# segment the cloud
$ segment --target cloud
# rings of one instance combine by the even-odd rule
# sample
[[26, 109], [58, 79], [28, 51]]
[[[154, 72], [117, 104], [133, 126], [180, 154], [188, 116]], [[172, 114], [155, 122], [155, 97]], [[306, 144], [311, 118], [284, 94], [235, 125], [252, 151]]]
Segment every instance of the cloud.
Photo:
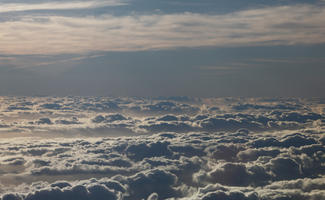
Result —
[[35, 123], [40, 124], [52, 124], [52, 121], [48, 118], [42, 118], [40, 119]]
[[[172, 186], [176, 184], [177, 178], [174, 174], [164, 171], [160, 170], [152, 170], [152, 171], [141, 173], [136, 174], [135, 176], [131, 177], [127, 180], [130, 188], [129, 197], [124, 198], [127, 199], [139, 199], [146, 198], [152, 195], [152, 193], [156, 193], [159, 197], [160, 198], [164, 199], [168, 198], [175, 197], [177, 194], [175, 190]], [[145, 188], [145, 190], [142, 189]]]
[[257, 197], [252, 195], [251, 197], [246, 197], [244, 193], [238, 192], [233, 192], [227, 193], [220, 191], [216, 192], [212, 192], [207, 194], [202, 197], [202, 200], [212, 200], [216, 199], [225, 200], [255, 200], [259, 199]]
[[[187, 103], [171, 100], [144, 99], [130, 98], [109, 98], [67, 97], [63, 98], [55, 97], [21, 98], [9, 97], [3, 102], [0, 131], [7, 134], [15, 132], [39, 134], [67, 134], [71, 135], [80, 134], [89, 136], [104, 135], [123, 135], [148, 134], [164, 132], [174, 132], [183, 133], [201, 131], [211, 132], [220, 131], [233, 131], [241, 130], [241, 135], [245, 129], [252, 132], [263, 131], [269, 131], [289, 129], [292, 130], [308, 127], [314, 127], [321, 126], [324, 115], [312, 111], [316, 105], [305, 102], [280, 100], [269, 102], [263, 100], [253, 99], [248, 101], [256, 103], [252, 104], [247, 103], [242, 105], [255, 105], [248, 108], [250, 109], [234, 109], [234, 106], [238, 106], [239, 99], [234, 99], [226, 106], [226, 99], [220, 98], [216, 99], [202, 100], [205, 101], [212, 101], [220, 102], [202, 106], [196, 101], [187, 101]], [[300, 135], [293, 135], [281, 141], [269, 141], [269, 138], [260, 138], [260, 140], [252, 141], [254, 147], [269, 146], [290, 146], [295, 143], [296, 147], [307, 144], [314, 144], [316, 140]], [[245, 138], [238, 137], [233, 143], [242, 143], [246, 142]]]
[[232, 110], [233, 109], [237, 111], [240, 111], [252, 109], [255, 110], [259, 109], [270, 110], [289, 110], [295, 110], [301, 105], [283, 104], [269, 105], [251, 104], [240, 104], [232, 106]]
[[248, 182], [249, 175], [246, 169], [245, 165], [228, 163], [224, 165], [221, 168], [217, 169], [209, 174], [211, 180], [209, 181], [213, 182], [217, 182], [220, 183], [224, 185], [239, 186], [245, 186], [249, 183]]
[[168, 156], [172, 155], [171, 151], [167, 148], [169, 144], [168, 142], [162, 142], [164, 143], [158, 142], [154, 143], [151, 143], [148, 145], [141, 143], [139, 144], [129, 145], [127, 149], [126, 150], [126, 155], [130, 158], [134, 160], [139, 161], [147, 157], [155, 157]]
[[[0, 131], [21, 129], [26, 132], [16, 133], [21, 136], [30, 132], [29, 137], [19, 138], [3, 137], [0, 143], [0, 181], [1, 185], [0, 196], [2, 200], [9, 199], [25, 200], [30, 199], [99, 199], [105, 196], [120, 200], [163, 199], [170, 198], [181, 199], [242, 199], [246, 200], [303, 199], [323, 199], [325, 158], [323, 114], [315, 111], [321, 104], [310, 101], [275, 99], [201, 99], [200, 102], [192, 101], [180, 102], [178, 98], [166, 99], [93, 97], [2, 97], [0, 121], [7, 127], [1, 127]], [[255, 105], [239, 111], [233, 108], [239, 101], [243, 105]], [[118, 130], [129, 131], [130, 135], [126, 138], [119, 133], [109, 138]], [[29, 110], [7, 109], [11, 106], [29, 108]], [[211, 112], [209, 108], [221, 108], [216, 111]], [[203, 106], [203, 102], [210, 102]]]
[[94, 8], [112, 6], [118, 6], [127, 4], [120, 1], [114, 0], [105, 0], [103, 1], [74, 1], [66, 2], [60, 1], [42, 2], [36, 3], [38, 2], [30, 3], [0, 3], [0, 13], [16, 12], [23, 11], [47, 10], [70, 10], [79, 9]]
[[73, 117], [71, 120], [61, 119], [55, 121], [56, 124], [63, 124], [67, 125], [76, 124], [80, 124], [80, 123], [76, 117]]
[[1, 174], [0, 181], [3, 185], [0, 191], [1, 200], [14, 199], [24, 200], [37, 199], [100, 199], [104, 196], [119, 200], [164, 199], [170, 198], [181, 199], [232, 199], [255, 200], [261, 199], [270, 200], [285, 198], [290, 199], [323, 199], [325, 151], [322, 141], [324, 133], [316, 130], [295, 130], [293, 134], [285, 130], [273, 132], [254, 133], [244, 129], [234, 132], [216, 132], [210, 133], [198, 131], [187, 133], [178, 133], [172, 132], [130, 137], [63, 138], [25, 138], [5, 139], [0, 142], [1, 149], [0, 168]]
[[46, 104], [41, 105], [42, 108], [47, 109], [59, 110], [63, 107], [61, 105], [57, 103], [49, 104], [48, 103]]
[[82, 185], [77, 185], [72, 188], [68, 182], [64, 186], [61, 182], [61, 184], [52, 184], [52, 188], [40, 190], [33, 193], [28, 194], [26, 197], [18, 195], [10, 194], [4, 195], [2, 199], [5, 200], [23, 200], [21, 199], [30, 200], [52, 199], [73, 200], [82, 199], [89, 200], [106, 199], [117, 200], [118, 198], [116, 193], [112, 190], [101, 184], [90, 184], [86, 187]]
[[108, 115], [104, 117], [105, 116], [100, 115], [96, 116], [92, 121], [95, 123], [101, 123], [105, 122], [108, 123], [116, 121], [123, 121], [128, 119], [123, 116], [124, 115], [118, 114], [110, 114], [112, 115]]
[[301, 172], [299, 168], [300, 168], [298, 163], [293, 160], [289, 158], [285, 158], [279, 157], [280, 158], [275, 158], [270, 161], [270, 168], [272, 172], [275, 176], [281, 180], [288, 180], [298, 178], [301, 176]]
[[[152, 14], [144, 15], [134, 14], [126, 16], [103, 15], [99, 16], [76, 17], [58, 16], [42, 16], [26, 15], [21, 19], [0, 22], [3, 37], [0, 48], [1, 54], [19, 55], [24, 54], [48, 54], [81, 53], [96, 51], [136, 51], [158, 49], [168, 49], [180, 47], [224, 46], [250, 46], [316, 44], [324, 43], [324, 24], [322, 20], [325, 16], [325, 10], [323, 5], [300, 4], [296, 5], [265, 7], [224, 14], [209, 14], [186, 13], [166, 14]], [[73, 8], [75, 3], [55, 5], [59, 8]], [[81, 2], [79, 7], [93, 6], [97, 3]], [[51, 7], [46, 4], [39, 4], [40, 8]], [[7, 7], [3, 9], [12, 10], [17, 5]], [[27, 9], [36, 9], [32, 5], [27, 5]]]

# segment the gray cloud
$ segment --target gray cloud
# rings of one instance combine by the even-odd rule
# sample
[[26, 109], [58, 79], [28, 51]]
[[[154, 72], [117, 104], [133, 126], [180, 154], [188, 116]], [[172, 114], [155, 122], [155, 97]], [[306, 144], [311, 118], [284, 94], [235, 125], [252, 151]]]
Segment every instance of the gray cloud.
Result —
[[[132, 98], [52, 97], [19, 98], [7, 97], [1, 107], [4, 114], [1, 118], [1, 123], [6, 124], [11, 128], [29, 130], [34, 134], [39, 131], [38, 137], [18, 138], [3, 137], [0, 143], [0, 196], [2, 200], [67, 199], [100, 199], [104, 197], [121, 200], [140, 199], [241, 199], [246, 200], [315, 199], [324, 199], [325, 161], [324, 133], [323, 113], [312, 112], [321, 106], [308, 101], [298, 100], [248, 100], [245, 104], [260, 105], [244, 109], [239, 113], [233, 109], [242, 99], [203, 99], [199, 102], [183, 102], [171, 100], [143, 99]], [[128, 130], [132, 133], [127, 137], [118, 136], [114, 137], [101, 137], [97, 131], [107, 136], [117, 130]], [[29, 112], [13, 109], [7, 109], [10, 105], [23, 105], [30, 108]], [[92, 134], [86, 134], [76, 140], [76, 134], [93, 130]], [[297, 106], [294, 111], [278, 105]], [[219, 107], [217, 111], [209, 111], [215, 107]], [[0, 131], [4, 132], [8, 127], [2, 127]], [[287, 123], [295, 123], [295, 126], [288, 126]], [[61, 135], [70, 137], [56, 138]], [[134, 106], [139, 108], [136, 114]], [[145, 135], [136, 135], [139, 131]], [[209, 102], [203, 106], [202, 102]]]
[[[178, 198], [211, 199], [215, 198], [228, 199], [280, 199], [284, 197], [291, 198], [308, 198], [312, 199], [323, 198], [325, 150], [319, 139], [323, 134], [318, 132], [294, 134], [285, 134], [280, 131], [275, 135], [265, 133], [261, 134], [253, 134], [243, 130], [238, 132], [225, 134], [218, 132], [212, 134], [200, 132], [186, 133], [161, 133], [150, 136], [143, 136], [88, 139], [71, 139], [64, 141], [43, 139], [36, 144], [22, 140], [15, 143], [1, 143], [1, 155], [7, 159], [1, 159], [1, 168], [3, 176], [0, 180], [2, 182], [5, 177], [19, 177], [20, 183], [28, 183], [28, 179], [48, 181], [41, 184], [25, 185], [16, 187], [4, 186], [2, 199], [99, 199], [103, 196], [109, 196], [114, 199], [164, 199], [174, 197]], [[252, 146], [262, 138], [271, 138], [278, 143], [276, 147]], [[306, 138], [297, 145], [286, 140], [297, 136]], [[240, 145], [235, 141], [239, 138], [245, 138]], [[71, 176], [65, 182], [60, 179]], [[10, 172], [10, 168], [16, 171], [15, 175]], [[85, 181], [79, 181], [82, 176]]]
[[[308, 102], [290, 101], [282, 100], [278, 102], [267, 102], [256, 99], [254, 104], [237, 104], [241, 99], [234, 99], [227, 104], [223, 98], [215, 99], [207, 99], [202, 101], [215, 101], [220, 103], [211, 103], [204, 105], [199, 104], [200, 100], [189, 101], [185, 99], [186, 103], [179, 100], [166, 100], [127, 98], [95, 98], [89, 97], [85, 98], [79, 97], [53, 98], [49, 97], [37, 98], [16, 98], [12, 97], [3, 102], [3, 109], [5, 116], [0, 116], [1, 124], [0, 132], [6, 133], [15, 132], [19, 132], [28, 133], [32, 131], [36, 134], [53, 133], [64, 134], [68, 133], [72, 135], [76, 134], [92, 135], [129, 134], [138, 134], [168, 132], [177, 132], [181, 133], [197, 131], [205, 131], [209, 132], [222, 131], [235, 131], [241, 129], [246, 129], [253, 132], [260, 131], [269, 131], [289, 129], [291, 130], [321, 125], [324, 118], [322, 114], [313, 112], [312, 109], [316, 109], [318, 105]], [[267, 140], [266, 145], [270, 146], [289, 145], [294, 142], [298, 146], [305, 143], [306, 138], [296, 135], [283, 140], [270, 142], [267, 138], [262, 138], [261, 141], [256, 141], [256, 145], [263, 145], [263, 140]], [[245, 141], [238, 139], [238, 143]], [[315, 142], [310, 140], [310, 144]]]
[[[3, 41], [0, 50], [4, 54], [47, 54], [80, 53], [96, 51], [134, 51], [154, 49], [167, 49], [179, 47], [223, 46], [281, 45], [304, 44], [315, 44], [324, 43], [324, 6], [320, 5], [303, 4], [301, 5], [293, 5], [259, 8], [218, 15], [213, 14], [209, 15], [205, 14], [189, 13], [140, 15], [118, 16], [109, 15], [80, 17], [52, 16], [39, 16], [27, 15], [20, 19], [8, 22], [0, 22], [0, 27], [4, 35]], [[22, 9], [32, 9], [52, 7], [63, 8], [72, 8], [80, 4], [79, 7], [97, 5], [96, 0], [95, 3], [89, 2], [69, 3], [53, 5], [49, 3], [25, 6], [21, 6]], [[9, 4], [3, 10], [11, 10]], [[15, 31], [18, 26], [20, 31]], [[51, 38], [50, 44], [47, 39]]]

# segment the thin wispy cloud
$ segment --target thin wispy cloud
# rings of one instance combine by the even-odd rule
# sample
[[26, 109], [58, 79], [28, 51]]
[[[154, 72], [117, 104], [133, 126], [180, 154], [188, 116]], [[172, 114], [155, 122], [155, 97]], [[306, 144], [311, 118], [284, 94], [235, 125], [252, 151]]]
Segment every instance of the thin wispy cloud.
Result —
[[318, 59], [312, 58], [298, 58], [294, 60], [286, 59], [269, 59], [257, 58], [252, 60], [253, 62], [262, 63], [285, 63], [290, 64], [309, 63], [325, 63], [325, 59], [321, 59], [317, 58]]
[[[325, 27], [323, 19], [325, 18], [325, 7], [309, 5], [297, 5], [292, 6], [269, 7], [242, 11], [221, 15], [213, 15], [190, 13], [141, 15], [120, 16], [108, 15], [80, 17], [52, 16], [39, 16], [29, 15], [20, 20], [0, 23], [1, 36], [0, 49], [0, 54], [46, 54], [79, 53], [95, 51], [134, 51], [156, 49], [167, 49], [181, 47], [220, 46], [241, 46], [314, 44], [325, 43]], [[96, 5], [96, 2], [81, 4], [79, 7]], [[64, 4], [57, 7], [65, 8], [73, 7], [73, 4]], [[50, 6], [44, 4], [39, 7]]]
[[96, 0], [94, 1], [76, 1], [60, 2], [52, 1], [54, 2], [36, 3], [0, 3], [0, 13], [11, 12], [23, 11], [42, 10], [58, 10], [77, 9], [94, 8], [108, 6], [117, 6], [124, 5], [127, 3], [117, 0], [104, 0], [100, 1]]
[[77, 61], [88, 59], [95, 58], [103, 56], [104, 55], [90, 55], [88, 56], [79, 56], [66, 59], [59, 60], [53, 61], [43, 62], [39, 62], [39, 63], [32, 65], [36, 67], [41, 66], [46, 66], [59, 63], [65, 63]]

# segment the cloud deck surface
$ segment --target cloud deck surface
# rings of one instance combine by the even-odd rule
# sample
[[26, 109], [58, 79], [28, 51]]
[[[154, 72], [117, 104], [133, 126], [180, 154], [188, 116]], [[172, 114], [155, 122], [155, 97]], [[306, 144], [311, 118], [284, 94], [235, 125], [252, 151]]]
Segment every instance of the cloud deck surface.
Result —
[[[2, 134], [14, 133], [16, 129], [22, 131], [16, 134], [29, 137], [12, 138], [8, 137], [1, 142], [1, 153], [0, 166], [2, 187], [0, 191], [3, 200], [20, 199], [152, 199], [238, 199], [242, 200], [305, 199], [324, 199], [324, 177], [325, 149], [323, 105], [321, 99], [213, 99], [169, 98], [156, 99], [136, 98], [85, 98], [77, 97], [53, 98], [49, 97], [31, 98], [3, 97], [1, 128]], [[117, 132], [129, 132], [127, 137], [113, 135]], [[76, 138], [84, 129], [83, 137]], [[17, 114], [25, 116], [17, 120]], [[53, 135], [50, 139], [43, 137]]]

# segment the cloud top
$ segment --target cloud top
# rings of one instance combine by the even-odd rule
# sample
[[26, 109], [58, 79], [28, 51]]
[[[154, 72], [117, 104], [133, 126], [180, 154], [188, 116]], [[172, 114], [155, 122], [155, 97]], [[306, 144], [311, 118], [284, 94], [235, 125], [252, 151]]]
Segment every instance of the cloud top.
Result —
[[218, 199], [265, 200], [300, 199], [324, 199], [325, 165], [325, 135], [323, 109], [324, 105], [320, 101], [313, 99], [279, 99], [211, 98], [207, 99], [191, 98], [152, 98], [72, 97], [0, 97], [0, 133], [2, 137], [0, 144], [0, 200], [64, 199], [75, 200], [98, 200], [103, 198], [121, 200], [193, 199], [197, 200]]

